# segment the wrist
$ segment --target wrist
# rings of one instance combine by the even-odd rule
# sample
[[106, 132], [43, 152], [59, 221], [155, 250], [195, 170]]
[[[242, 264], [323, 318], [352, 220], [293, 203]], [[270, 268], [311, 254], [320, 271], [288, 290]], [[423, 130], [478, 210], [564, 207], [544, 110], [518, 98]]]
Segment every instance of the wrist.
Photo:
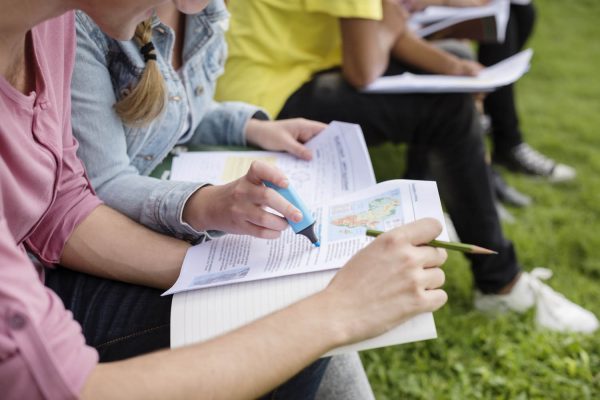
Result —
[[261, 131], [262, 125], [265, 121], [253, 118], [251, 118], [247, 121], [244, 132], [247, 143], [253, 145], [258, 146], [260, 142], [259, 136]]
[[196, 190], [187, 200], [183, 208], [182, 217], [183, 221], [191, 226], [198, 231], [204, 231], [213, 229], [213, 225], [210, 218], [212, 214], [210, 210], [210, 200], [215, 189], [215, 187], [211, 185], [206, 185]]
[[312, 314], [322, 328], [318, 329], [326, 329], [325, 334], [329, 340], [327, 344], [329, 347], [327, 351], [346, 345], [350, 344], [357, 341], [353, 332], [351, 321], [344, 317], [345, 313], [338, 301], [336, 301], [336, 293], [330, 293], [330, 290], [325, 289], [308, 298], [307, 301], [311, 302], [315, 305], [315, 310]]
[[461, 62], [459, 58], [449, 55], [444, 63], [444, 71], [443, 73], [447, 75], [460, 75], [461, 66]]
[[303, 319], [306, 322], [310, 322], [309, 330], [312, 331], [311, 335], [318, 333], [318, 337], [322, 339], [320, 352], [323, 354], [336, 348], [352, 343], [352, 337], [350, 334], [350, 330], [346, 325], [344, 320], [340, 317], [340, 313], [333, 296], [328, 293], [327, 290], [323, 290], [308, 297], [296, 304], [296, 306], [301, 308], [300, 315], [306, 315]]

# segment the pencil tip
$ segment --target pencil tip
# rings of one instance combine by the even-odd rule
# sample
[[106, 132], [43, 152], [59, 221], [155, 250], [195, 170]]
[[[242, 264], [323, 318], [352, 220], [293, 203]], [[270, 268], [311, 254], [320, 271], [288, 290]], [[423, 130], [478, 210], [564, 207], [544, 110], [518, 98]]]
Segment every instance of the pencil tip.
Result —
[[473, 250], [472, 253], [477, 254], [491, 255], [495, 255], [499, 253], [498, 252], [488, 249], [478, 246], [473, 246], [472, 249]]

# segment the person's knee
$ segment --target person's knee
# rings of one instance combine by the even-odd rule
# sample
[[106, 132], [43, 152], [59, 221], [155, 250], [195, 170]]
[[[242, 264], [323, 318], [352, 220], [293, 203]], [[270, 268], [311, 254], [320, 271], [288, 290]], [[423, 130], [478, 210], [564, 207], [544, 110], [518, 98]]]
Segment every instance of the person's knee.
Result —
[[473, 140], [481, 137], [481, 130], [477, 112], [475, 106], [473, 95], [468, 93], [445, 94], [439, 108], [442, 120], [442, 126], [446, 125], [448, 129], [444, 129], [445, 142], [450, 143], [460, 142], [464, 140]]

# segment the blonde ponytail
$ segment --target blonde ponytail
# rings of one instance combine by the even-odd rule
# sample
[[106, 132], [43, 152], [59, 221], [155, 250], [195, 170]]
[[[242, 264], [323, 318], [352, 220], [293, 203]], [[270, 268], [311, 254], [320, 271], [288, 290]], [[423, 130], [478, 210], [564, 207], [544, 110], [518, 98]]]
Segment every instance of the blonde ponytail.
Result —
[[115, 104], [115, 110], [125, 124], [135, 126], [144, 126], [150, 123], [162, 113], [165, 108], [167, 91], [166, 85], [156, 59], [156, 51], [152, 42], [152, 17], [136, 26], [135, 39], [141, 46], [141, 51], [146, 64], [143, 72], [138, 83], [131, 91]]

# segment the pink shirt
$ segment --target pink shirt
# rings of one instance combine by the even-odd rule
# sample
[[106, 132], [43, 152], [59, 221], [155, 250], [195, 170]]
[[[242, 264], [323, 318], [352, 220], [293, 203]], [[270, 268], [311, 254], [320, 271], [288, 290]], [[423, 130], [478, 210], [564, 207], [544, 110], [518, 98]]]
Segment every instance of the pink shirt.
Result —
[[75, 35], [73, 12], [36, 26], [31, 32], [36, 60], [36, 92], [26, 96], [15, 89], [0, 75], [0, 386], [2, 399], [67, 398], [77, 397], [88, 375], [97, 363], [97, 352], [86, 345], [79, 326], [57, 296], [43, 285], [40, 275], [25, 253], [26, 248], [48, 264], [58, 263], [65, 243], [74, 229], [100, 202], [95, 196], [84, 172], [83, 166], [76, 154], [77, 143], [72, 136], [70, 120], [70, 79], [74, 61]]

